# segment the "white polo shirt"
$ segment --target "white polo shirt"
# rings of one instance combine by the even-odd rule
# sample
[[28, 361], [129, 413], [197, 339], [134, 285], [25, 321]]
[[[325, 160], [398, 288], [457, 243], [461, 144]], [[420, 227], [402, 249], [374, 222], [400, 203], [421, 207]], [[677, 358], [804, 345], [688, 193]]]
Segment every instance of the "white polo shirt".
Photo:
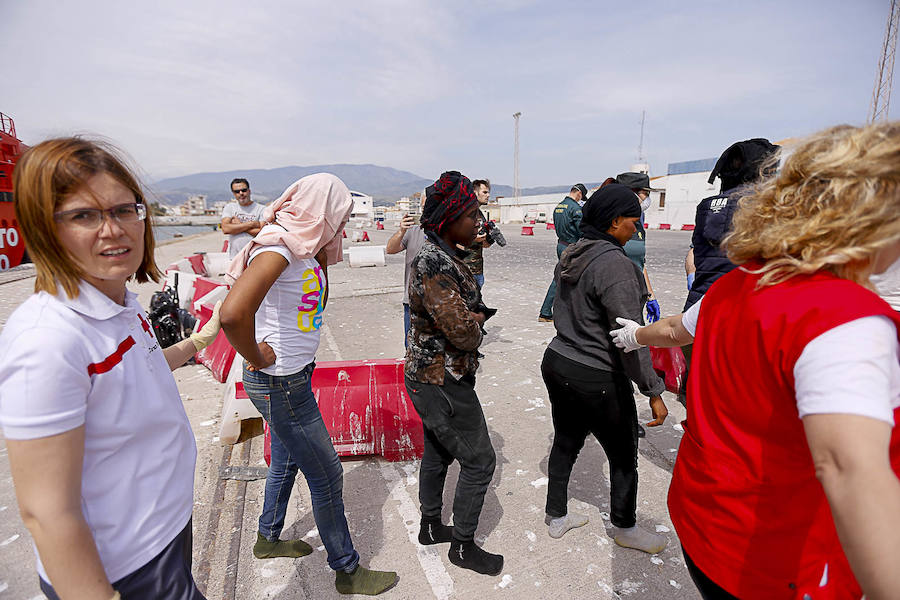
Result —
[[[57, 297], [44, 292], [33, 295], [14, 311], [0, 335], [0, 424], [7, 439], [22, 440], [49, 437], [85, 425], [85, 443], [82, 473], [82, 511], [96, 543], [107, 576], [112, 583], [146, 564], [167, 546], [189, 522], [192, 510], [196, 445], [176, 384], [147, 318], [132, 292], [127, 292], [125, 306], [118, 305], [94, 287], [82, 281], [78, 298], [70, 301], [61, 290]], [[48, 579], [38, 554], [37, 568], [42, 578]]]

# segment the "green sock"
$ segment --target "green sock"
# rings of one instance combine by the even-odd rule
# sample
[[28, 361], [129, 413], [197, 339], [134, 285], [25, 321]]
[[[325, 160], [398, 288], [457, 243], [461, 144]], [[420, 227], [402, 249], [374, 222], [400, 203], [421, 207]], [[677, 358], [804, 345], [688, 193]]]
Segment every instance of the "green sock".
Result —
[[398, 578], [396, 572], [370, 570], [358, 565], [352, 573], [341, 571], [336, 572], [335, 586], [338, 592], [344, 594], [378, 595], [394, 586]]
[[269, 541], [258, 531], [257, 540], [253, 548], [253, 553], [256, 558], [262, 559], [280, 557], [289, 557], [294, 558], [306, 556], [312, 553], [312, 547], [307, 543], [302, 540], [283, 540]]

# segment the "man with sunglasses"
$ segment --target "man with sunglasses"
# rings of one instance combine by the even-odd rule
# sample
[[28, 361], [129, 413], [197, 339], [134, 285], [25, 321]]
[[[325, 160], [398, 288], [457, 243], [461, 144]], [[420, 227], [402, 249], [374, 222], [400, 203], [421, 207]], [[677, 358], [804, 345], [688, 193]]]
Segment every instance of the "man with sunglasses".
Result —
[[249, 183], [245, 178], [235, 178], [231, 183], [231, 190], [235, 200], [225, 206], [222, 213], [221, 230], [227, 235], [229, 258], [233, 258], [261, 229], [261, 223], [264, 207], [252, 201]]

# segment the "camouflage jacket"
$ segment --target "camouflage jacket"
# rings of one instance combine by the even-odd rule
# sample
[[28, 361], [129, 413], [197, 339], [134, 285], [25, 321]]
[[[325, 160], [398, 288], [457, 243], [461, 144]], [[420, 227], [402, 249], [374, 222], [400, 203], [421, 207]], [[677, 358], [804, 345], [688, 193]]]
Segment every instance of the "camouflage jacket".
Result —
[[445, 369], [457, 380], [466, 375], [474, 375], [478, 367], [477, 352], [483, 336], [481, 327], [471, 314], [480, 301], [480, 292], [470, 271], [460, 259], [462, 253], [452, 250], [433, 234], [428, 233], [421, 249], [411, 265], [409, 285], [410, 327], [410, 342], [406, 353], [405, 374], [407, 378], [423, 383], [443, 385]]

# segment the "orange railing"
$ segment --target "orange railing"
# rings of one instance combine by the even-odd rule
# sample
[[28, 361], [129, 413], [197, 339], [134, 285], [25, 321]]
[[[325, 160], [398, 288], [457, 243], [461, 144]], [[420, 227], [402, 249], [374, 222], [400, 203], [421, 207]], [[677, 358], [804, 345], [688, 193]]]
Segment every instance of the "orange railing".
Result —
[[15, 124], [12, 118], [0, 112], [0, 131], [9, 135], [16, 138]]

